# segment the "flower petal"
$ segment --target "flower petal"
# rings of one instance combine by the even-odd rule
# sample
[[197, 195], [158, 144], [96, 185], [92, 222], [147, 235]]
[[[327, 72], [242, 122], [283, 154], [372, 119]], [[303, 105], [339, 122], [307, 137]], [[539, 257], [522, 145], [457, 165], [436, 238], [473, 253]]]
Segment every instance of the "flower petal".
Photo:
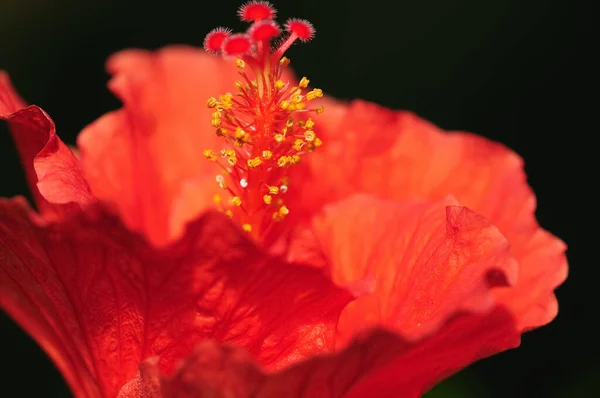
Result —
[[[486, 315], [462, 314], [451, 319], [433, 335], [420, 342], [408, 342], [386, 331], [377, 330], [360, 339], [355, 340], [348, 349], [341, 353], [329, 363], [329, 367], [340, 366], [348, 361], [347, 356], [351, 355], [355, 363], [363, 362], [363, 368], [354, 371], [357, 375], [367, 374], [354, 384], [344, 398], [359, 398], [368, 397], [371, 391], [377, 390], [378, 397], [391, 398], [400, 396], [410, 398], [419, 397], [441, 380], [481, 358], [509, 347], [516, 347], [520, 339], [513, 334], [507, 333], [507, 329], [515, 329], [514, 320], [505, 310], [497, 309]], [[487, 343], [483, 344], [478, 337], [486, 333], [491, 337]]]
[[[505, 312], [498, 311], [492, 316], [461, 315], [451, 320], [435, 334], [423, 341], [411, 342], [402, 339], [396, 334], [380, 329], [373, 330], [354, 340], [342, 350], [333, 354], [313, 357], [276, 373], [267, 373], [254, 363], [243, 349], [220, 345], [209, 341], [199, 344], [171, 376], [161, 376], [153, 360], [142, 364], [140, 375], [130, 383], [137, 388], [123, 389], [119, 398], [192, 398], [208, 396], [213, 397], [260, 398], [365, 398], [372, 397], [375, 391], [378, 398], [415, 398], [420, 396], [438, 380], [482, 356], [481, 346], [470, 335], [461, 332], [470, 329], [476, 331], [484, 329], [496, 335], [498, 341], [505, 337], [503, 326], [510, 323], [510, 316]], [[516, 345], [518, 341], [503, 341], [503, 346]]]
[[79, 162], [68, 147], [57, 137], [54, 123], [44, 111], [36, 106], [27, 106], [14, 90], [6, 73], [0, 71], [0, 119], [8, 122], [11, 133], [19, 151], [29, 184], [38, 207], [43, 214], [49, 217], [61, 212], [61, 208], [52, 204], [64, 204], [73, 202], [83, 204], [94, 201], [89, 187], [83, 176]]
[[523, 331], [543, 325], [555, 318], [557, 307], [553, 291], [567, 276], [567, 266], [564, 243], [540, 228], [535, 219], [535, 198], [527, 184], [522, 161], [519, 156], [502, 145], [471, 134], [457, 132], [447, 133], [409, 112], [396, 112], [370, 103], [355, 101], [348, 105], [328, 100], [327, 111], [315, 128], [325, 143], [306, 163], [309, 168], [296, 178], [311, 188], [301, 189], [302, 197], [292, 205], [297, 212], [304, 205], [304, 213], [313, 214], [325, 204], [358, 192], [369, 193], [385, 199], [437, 201], [451, 194], [462, 204], [489, 219], [510, 242], [511, 252], [519, 263], [519, 282], [512, 289], [498, 289], [495, 293], [498, 301], [509, 308], [518, 318], [519, 330]]
[[209, 213], [190, 225], [181, 240], [161, 249], [154, 248], [143, 238], [127, 230], [117, 217], [107, 214], [100, 206], [92, 206], [61, 223], [41, 225], [22, 200], [0, 202], [0, 306], [37, 340], [53, 359], [77, 396], [114, 397], [125, 383], [134, 377], [139, 363], [150, 356], [160, 355], [161, 372], [170, 372], [177, 361], [187, 355], [197, 342], [209, 338], [245, 347], [262, 365], [270, 369], [277, 369], [333, 346], [332, 335], [341, 310], [351, 298], [347, 292], [336, 287], [318, 271], [301, 265], [284, 264], [258, 250], [223, 214]]
[[427, 203], [386, 201], [363, 195], [355, 195], [347, 199], [326, 207], [323, 215], [315, 220], [312, 230], [318, 245], [329, 262], [331, 277], [335, 283], [355, 292], [358, 298], [347, 306], [342, 313], [338, 328], [339, 338], [338, 345], [342, 344], [366, 327], [384, 326], [400, 333], [406, 338], [417, 340], [437, 329], [444, 321], [457, 312], [487, 312], [494, 305], [490, 287], [514, 284], [518, 272], [516, 263], [509, 254], [507, 241], [486, 219], [461, 206], [454, 200], [449, 198], [433, 204]]
[[[214, 178], [218, 171], [215, 164], [206, 161], [202, 155], [203, 149], [217, 147], [218, 139], [211, 124], [211, 110], [206, 107], [207, 98], [232, 90], [236, 77], [235, 65], [210, 56], [200, 49], [180, 46], [167, 48], [154, 53], [140, 50], [128, 50], [115, 55], [107, 62], [107, 68], [114, 76], [109, 84], [110, 89], [123, 101], [125, 107], [102, 117], [82, 131], [78, 141], [84, 170], [95, 195], [116, 207], [128, 226], [142, 232], [156, 244], [166, 243], [181, 233], [185, 224], [197, 215], [199, 210], [211, 205], [212, 193], [196, 197], [194, 201], [182, 197], [190, 192], [181, 185], [207, 176], [216, 185]], [[174, 212], [178, 218], [173, 221]]]

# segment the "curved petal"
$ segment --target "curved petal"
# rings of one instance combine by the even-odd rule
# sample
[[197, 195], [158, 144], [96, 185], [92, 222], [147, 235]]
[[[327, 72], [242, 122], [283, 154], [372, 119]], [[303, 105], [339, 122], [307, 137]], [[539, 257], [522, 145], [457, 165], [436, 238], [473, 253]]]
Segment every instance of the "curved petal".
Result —
[[324, 142], [323, 148], [311, 155], [310, 161], [297, 178], [306, 186], [297, 202], [290, 206], [304, 207], [304, 213], [313, 214], [325, 204], [358, 192], [369, 193], [385, 199], [434, 201], [452, 195], [462, 204], [489, 219], [510, 242], [511, 252], [519, 263], [519, 282], [512, 289], [499, 289], [495, 292], [497, 300], [515, 314], [521, 331], [540, 326], [552, 320], [558, 311], [553, 291], [567, 276], [567, 266], [564, 243], [540, 228], [535, 219], [535, 198], [527, 184], [520, 157], [502, 145], [468, 133], [447, 133], [409, 112], [396, 112], [370, 103], [356, 101], [348, 105], [329, 100], [326, 113], [315, 129]]
[[83, 176], [79, 162], [68, 147], [57, 137], [54, 123], [44, 111], [36, 106], [27, 106], [14, 90], [6, 73], [0, 71], [0, 119], [8, 122], [10, 130], [19, 152], [33, 196], [41, 213], [49, 218], [62, 212], [60, 207], [52, 204], [64, 204], [74, 202], [80, 204], [90, 203], [94, 199], [87, 183]]
[[113, 77], [108, 86], [124, 103], [123, 109], [105, 115], [82, 131], [78, 139], [84, 171], [95, 195], [116, 207], [128, 226], [143, 233], [156, 244], [165, 244], [181, 233], [185, 224], [198, 214], [198, 210], [208, 206], [213, 193], [201, 195], [192, 200], [184, 196], [189, 195], [189, 191], [181, 186], [187, 181], [200, 179], [203, 187], [205, 177], [215, 185], [214, 177], [218, 172], [215, 164], [207, 161], [202, 154], [204, 149], [216, 147], [218, 139], [211, 124], [211, 110], [206, 107], [207, 98], [233, 90], [236, 77], [235, 65], [208, 55], [202, 50], [190, 47], [176, 46], [153, 52], [138, 50], [127, 50], [113, 56], [107, 63], [107, 68]]
[[[507, 336], [502, 328], [510, 323], [512, 318], [505, 312], [497, 311], [491, 316], [463, 315], [448, 321], [437, 333], [422, 341], [409, 342], [388, 331], [376, 329], [354, 340], [342, 350], [333, 354], [314, 357], [276, 373], [268, 373], [260, 369], [243, 349], [220, 345], [214, 342], [205, 342], [197, 346], [191, 355], [181, 364], [173, 375], [166, 377], [161, 375], [154, 361], [148, 361], [142, 365], [140, 375], [125, 389], [121, 391], [119, 398], [192, 398], [208, 396], [213, 397], [262, 398], [369, 398], [375, 396], [385, 398], [417, 398], [430, 388], [435, 382], [483, 356], [485, 352], [472, 336], [461, 332], [470, 329], [476, 331], [483, 329], [496, 335], [496, 342]], [[515, 346], [519, 341], [503, 341], [502, 346]], [[496, 347], [485, 347], [494, 351]]]
[[301, 265], [286, 264], [259, 251], [224, 215], [208, 213], [188, 227], [182, 239], [165, 248], [156, 249], [141, 237], [125, 228], [117, 217], [108, 214], [99, 206], [88, 207], [86, 211], [77, 213], [62, 223], [41, 225], [22, 200], [0, 202], [0, 306], [31, 334], [54, 360], [77, 396], [114, 397], [125, 383], [134, 377], [139, 363], [150, 356], [159, 355], [162, 372], [169, 372], [177, 361], [187, 355], [198, 341], [210, 338], [244, 347], [266, 368], [277, 369], [311, 355], [331, 349], [334, 329], [341, 310], [351, 298], [347, 292], [336, 287], [318, 271]]
[[337, 345], [343, 344], [366, 327], [385, 326], [412, 340], [417, 340], [437, 329], [439, 325], [455, 313], [465, 311], [481, 313], [489, 311], [494, 304], [490, 290], [491, 286], [514, 285], [518, 271], [516, 263], [509, 253], [507, 240], [486, 219], [461, 206], [451, 198], [432, 203], [386, 201], [363, 195], [356, 195], [326, 207], [324, 213], [315, 220], [311, 229], [316, 243], [328, 261], [330, 274], [335, 283], [355, 292], [358, 297], [343, 310], [338, 327], [339, 340]]

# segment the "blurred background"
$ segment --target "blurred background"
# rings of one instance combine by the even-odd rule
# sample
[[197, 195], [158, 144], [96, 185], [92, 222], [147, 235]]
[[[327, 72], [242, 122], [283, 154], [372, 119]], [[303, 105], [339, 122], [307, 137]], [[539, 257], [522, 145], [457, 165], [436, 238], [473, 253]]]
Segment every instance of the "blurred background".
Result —
[[[288, 53], [298, 74], [306, 75], [329, 95], [344, 99], [363, 98], [392, 108], [412, 110], [443, 128], [472, 131], [507, 145], [524, 157], [530, 184], [538, 196], [538, 216], [540, 223], [569, 244], [570, 278], [557, 292], [561, 312], [551, 325], [524, 335], [521, 347], [479, 362], [434, 389], [426, 397], [600, 397], [599, 343], [594, 318], [599, 312], [594, 294], [598, 279], [597, 258], [585, 250], [592, 246], [590, 230], [595, 214], [584, 188], [597, 184], [597, 167], [592, 166], [593, 157], [585, 155], [599, 130], [592, 122], [592, 103], [598, 99], [594, 81], [598, 70], [591, 62], [598, 45], [592, 38], [593, 21], [590, 1], [510, 0], [380, 0], [358, 1], [307, 0], [293, 1], [272, 1], [279, 10], [279, 18], [298, 17], [309, 19], [317, 29], [317, 37], [311, 44], [294, 46]], [[120, 106], [104, 86], [108, 79], [103, 64], [108, 55], [127, 47], [156, 48], [175, 43], [201, 45], [205, 34], [216, 25], [243, 28], [235, 16], [239, 1], [63, 0], [0, 0], [0, 69], [7, 70], [22, 96], [46, 110], [52, 117], [64, 142], [73, 143], [79, 130], [102, 114]], [[69, 392], [57, 371], [36, 344], [4, 314], [0, 312], [0, 349], [4, 370], [0, 375], [0, 397], [70, 397]], [[4, 124], [0, 125], [0, 197], [27, 193], [19, 162]]]

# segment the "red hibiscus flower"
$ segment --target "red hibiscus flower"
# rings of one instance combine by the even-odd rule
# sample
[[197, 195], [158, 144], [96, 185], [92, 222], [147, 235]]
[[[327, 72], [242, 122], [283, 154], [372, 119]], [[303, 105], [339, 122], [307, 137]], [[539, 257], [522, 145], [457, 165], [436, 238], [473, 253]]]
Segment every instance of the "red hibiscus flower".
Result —
[[[393, 111], [362, 101], [343, 103], [326, 98], [304, 78], [296, 82], [288, 71], [284, 53], [295, 40], [308, 41], [315, 33], [309, 22], [292, 18], [282, 28], [274, 21], [275, 11], [267, 2], [254, 1], [240, 8], [239, 17], [252, 25], [244, 35], [220, 28], [210, 32], [205, 42], [206, 51], [223, 54], [225, 60], [188, 47], [172, 47], [153, 53], [134, 49], [114, 55], [108, 62], [111, 89], [124, 103], [123, 108], [99, 118], [78, 136], [78, 157], [59, 139], [49, 116], [37, 106], [26, 106], [12, 88], [5, 73], [0, 75], [0, 117], [8, 122], [26, 171], [38, 211], [32, 210], [21, 197], [0, 201], [0, 304], [53, 358], [76, 397], [371, 397], [416, 397], [445, 377], [483, 357], [518, 345], [523, 332], [550, 322], [558, 312], [553, 290], [566, 278], [565, 244], [539, 227], [534, 217], [535, 199], [526, 181], [520, 157], [501, 145], [463, 132], [446, 132], [408, 112]], [[284, 38], [273, 51], [270, 43], [284, 32]]]

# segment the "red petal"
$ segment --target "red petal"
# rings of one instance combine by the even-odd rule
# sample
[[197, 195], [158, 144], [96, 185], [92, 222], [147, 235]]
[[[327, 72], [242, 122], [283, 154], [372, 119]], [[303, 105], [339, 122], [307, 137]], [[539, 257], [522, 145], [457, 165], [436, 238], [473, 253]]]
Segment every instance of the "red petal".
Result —
[[84, 204], [93, 200], [89, 187], [82, 174], [80, 164], [71, 151], [57, 136], [54, 123], [43, 110], [35, 106], [26, 107], [25, 103], [15, 92], [6, 74], [0, 70], [0, 119], [8, 122], [11, 133], [19, 151], [33, 195], [40, 210], [46, 216], [54, 215], [62, 210], [52, 204], [63, 204], [72, 202]]
[[488, 218], [510, 242], [511, 252], [520, 264], [519, 282], [516, 287], [495, 292], [497, 299], [518, 318], [519, 332], [545, 324], [553, 319], [557, 310], [553, 291], [566, 277], [567, 265], [562, 242], [540, 228], [535, 219], [535, 198], [527, 184], [521, 159], [513, 152], [501, 145], [468, 133], [447, 133], [408, 112], [396, 112], [368, 103], [356, 101], [348, 106], [328, 100], [324, 117], [317, 120], [315, 130], [326, 144], [311, 156], [311, 161], [305, 163], [314, 177], [304, 175], [294, 178], [310, 185], [310, 189], [299, 189], [304, 196], [289, 206], [297, 212], [302, 205], [309, 206], [308, 213], [313, 213], [324, 204], [357, 192], [369, 193], [384, 198], [399, 200], [413, 199], [424, 200], [438, 200], [452, 194], [461, 203]]
[[486, 312], [494, 305], [489, 285], [514, 284], [517, 271], [516, 262], [508, 255], [508, 242], [488, 221], [449, 199], [434, 204], [407, 202], [382, 201], [371, 197], [358, 195], [326, 208], [325, 214], [317, 219], [313, 226], [313, 232], [325, 256], [329, 261], [332, 280], [339, 285], [359, 289], [359, 297], [342, 312], [338, 329], [341, 339], [338, 344], [348, 340], [359, 331], [369, 326], [386, 326], [411, 339], [419, 339], [435, 330], [453, 314], [463, 311]]
[[[95, 195], [115, 205], [128, 226], [142, 232], [157, 244], [164, 244], [181, 233], [186, 222], [194, 218], [200, 210], [212, 205], [212, 191], [191, 201], [183, 197], [182, 186], [189, 180], [208, 179], [216, 189], [214, 177], [218, 172], [216, 165], [203, 159], [202, 150], [206, 148], [218, 148], [221, 144], [211, 125], [211, 110], [205, 106], [207, 99], [233, 89], [236, 73], [235, 66], [218, 58], [207, 55], [202, 50], [185, 47], [171, 47], [154, 53], [138, 50], [125, 51], [114, 56], [108, 62], [108, 70], [114, 74], [109, 87], [124, 101], [124, 108], [104, 116], [84, 130], [78, 140], [85, 174]], [[180, 208], [192, 202], [195, 208]], [[180, 218], [174, 219], [175, 212]]]
[[431, 387], [434, 382], [481, 356], [480, 347], [469, 334], [460, 333], [466, 329], [485, 329], [499, 336], [505, 331], [500, 327], [511, 322], [507, 314], [498, 312], [492, 317], [462, 316], [454, 319], [433, 336], [419, 343], [410, 343], [387, 331], [375, 330], [354, 341], [342, 351], [331, 355], [314, 357], [277, 373], [267, 373], [261, 370], [242, 349], [222, 346], [212, 342], [206, 342], [198, 346], [171, 377], [161, 377], [155, 364], [149, 361], [142, 366], [141, 377], [130, 382], [137, 388], [127, 388], [118, 398], [192, 398], [208, 396], [214, 397], [297, 398], [362, 398], [375, 396], [379, 398], [417, 398]]
[[351, 299], [346, 292], [333, 286], [320, 272], [306, 267], [286, 264], [269, 257], [252, 245], [230, 221], [220, 214], [209, 213], [190, 225], [180, 241], [162, 249], [155, 249], [141, 237], [128, 231], [117, 218], [107, 214], [99, 207], [88, 208], [87, 212], [75, 214], [66, 222], [41, 226], [21, 201], [2, 201], [0, 205], [0, 306], [39, 342], [61, 370], [76, 396], [114, 397], [125, 383], [135, 377], [140, 360], [159, 354], [161, 371], [170, 372], [177, 361], [187, 355], [196, 342], [209, 338], [245, 347], [264, 367], [276, 369], [332, 347], [332, 334], [341, 309]]
[[[410, 398], [420, 397], [438, 381], [449, 376], [465, 366], [498, 350], [517, 346], [520, 340], [507, 332], [514, 328], [513, 319], [506, 311], [498, 310], [485, 316], [467, 315], [457, 316], [442, 327], [438, 332], [421, 342], [415, 343], [406, 342], [388, 332], [376, 331], [365, 338], [357, 340], [345, 351], [320, 365], [332, 372], [339, 372], [342, 366], [355, 374], [364, 375], [363, 379], [352, 385], [344, 398], [357, 398], [368, 397], [370, 392], [376, 390], [380, 398], [394, 398], [400, 396]], [[484, 344], [476, 337], [485, 334], [490, 336], [490, 342]]]

